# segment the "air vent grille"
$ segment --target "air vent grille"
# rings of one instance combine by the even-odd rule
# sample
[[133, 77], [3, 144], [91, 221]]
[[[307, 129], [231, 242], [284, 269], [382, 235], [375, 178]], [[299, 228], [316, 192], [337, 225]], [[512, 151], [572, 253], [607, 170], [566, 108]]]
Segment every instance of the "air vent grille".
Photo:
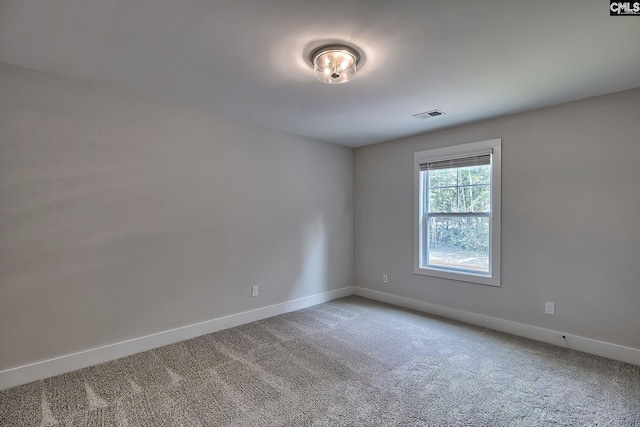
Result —
[[422, 120], [426, 119], [440, 116], [445, 114], [444, 112], [438, 109], [433, 110], [419, 113], [418, 113], [411, 116], [417, 119]]

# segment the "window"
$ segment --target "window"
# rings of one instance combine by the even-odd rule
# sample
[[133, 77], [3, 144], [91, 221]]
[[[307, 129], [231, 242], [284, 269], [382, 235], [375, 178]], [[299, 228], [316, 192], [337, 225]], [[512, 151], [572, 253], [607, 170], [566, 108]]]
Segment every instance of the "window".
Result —
[[414, 258], [414, 273], [419, 274], [496, 286], [500, 286], [500, 183], [501, 139], [495, 139], [414, 153], [415, 195]]

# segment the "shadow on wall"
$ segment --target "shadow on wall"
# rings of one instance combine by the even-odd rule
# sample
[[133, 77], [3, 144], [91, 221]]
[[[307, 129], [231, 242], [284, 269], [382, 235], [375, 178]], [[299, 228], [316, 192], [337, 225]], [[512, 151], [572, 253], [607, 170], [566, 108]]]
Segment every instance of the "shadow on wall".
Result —
[[[263, 254], [264, 258], [260, 263], [262, 267], [261, 275], [254, 278], [254, 283], [270, 286], [273, 290], [280, 289], [280, 294], [273, 302], [282, 302], [304, 297], [323, 292], [329, 291], [328, 274], [328, 233], [323, 216], [319, 214], [304, 224], [300, 232], [290, 232], [276, 243]], [[266, 297], [270, 291], [266, 290], [260, 294]]]
[[301, 266], [300, 273], [297, 280], [290, 282], [293, 284], [287, 297], [295, 298], [296, 294], [311, 295], [322, 292], [327, 291], [328, 250], [326, 225], [322, 216], [317, 217], [308, 224], [303, 233], [303, 255], [301, 261]]

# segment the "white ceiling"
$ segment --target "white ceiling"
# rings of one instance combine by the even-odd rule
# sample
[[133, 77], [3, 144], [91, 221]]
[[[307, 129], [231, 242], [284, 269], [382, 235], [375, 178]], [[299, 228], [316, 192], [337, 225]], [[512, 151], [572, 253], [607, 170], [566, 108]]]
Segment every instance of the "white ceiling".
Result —
[[[0, 61], [197, 106], [232, 119], [353, 147], [360, 146], [477, 120], [633, 88], [640, 87], [640, 16], [610, 17], [607, 0], [385, 0], [45, 0], [0, 0]], [[367, 61], [351, 83], [330, 86], [316, 81], [305, 56], [315, 45], [338, 39], [361, 47]], [[447, 115], [423, 120], [412, 119], [412, 114], [438, 108]]]

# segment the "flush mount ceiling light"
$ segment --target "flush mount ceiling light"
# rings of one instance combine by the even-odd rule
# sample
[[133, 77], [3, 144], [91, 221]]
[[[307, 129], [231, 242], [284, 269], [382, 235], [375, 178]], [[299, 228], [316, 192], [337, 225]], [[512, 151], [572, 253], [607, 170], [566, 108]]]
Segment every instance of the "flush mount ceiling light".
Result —
[[344, 45], [327, 45], [319, 48], [313, 51], [310, 58], [314, 68], [314, 74], [317, 80], [330, 84], [338, 84], [345, 83], [355, 78], [357, 66], [360, 61], [360, 55], [356, 50]]

